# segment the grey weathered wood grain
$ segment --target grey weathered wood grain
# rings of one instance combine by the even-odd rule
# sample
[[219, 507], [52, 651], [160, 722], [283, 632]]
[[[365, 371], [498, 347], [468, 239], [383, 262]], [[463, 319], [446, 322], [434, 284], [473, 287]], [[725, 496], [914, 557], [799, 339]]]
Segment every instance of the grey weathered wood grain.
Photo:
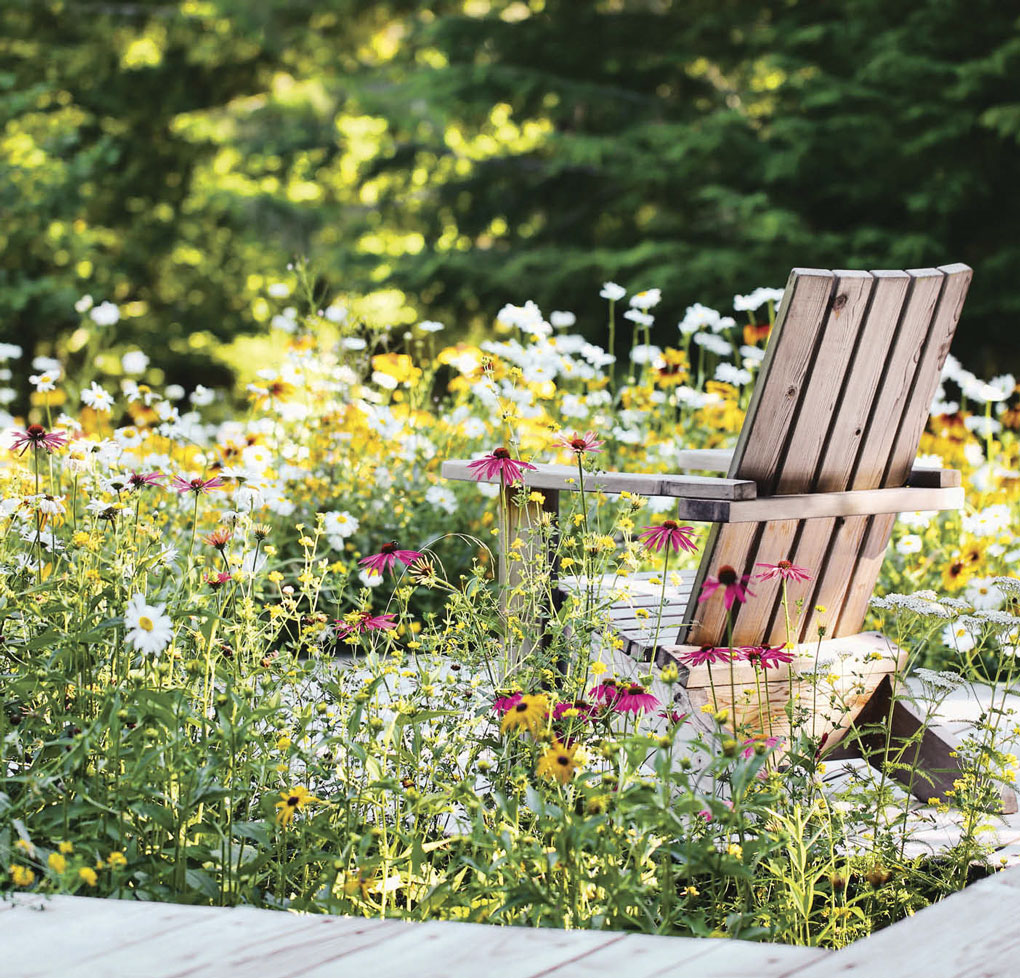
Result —
[[[906, 487], [838, 492], [778, 495], [743, 501], [684, 499], [678, 501], [677, 518], [699, 522], [714, 522], [727, 524], [758, 523], [773, 521], [818, 519], [843, 516], [873, 515], [928, 510], [958, 510], [964, 505], [964, 491], [961, 487], [945, 488], [917, 488]], [[743, 565], [749, 562], [733, 556], [726, 563]], [[726, 550], [735, 554], [739, 548], [732, 546]], [[718, 540], [715, 547], [722, 547]]]
[[665, 937], [604, 931], [514, 927], [452, 922], [407, 923], [391, 920], [302, 915], [247, 908], [215, 908], [69, 897], [40, 898], [22, 895], [0, 915], [0, 946], [5, 954], [4, 973], [11, 978], [334, 978], [338, 975], [367, 974], [375, 978], [475, 978], [479, 975], [507, 978], [611, 974], [626, 962], [630, 978], [688, 974], [689, 962], [698, 961], [698, 974], [707, 978], [732, 978], [750, 972], [762, 978], [778, 977], [829, 954], [818, 949], [722, 940]]
[[[757, 494], [757, 486], [752, 480], [709, 477], [678, 474], [600, 472], [585, 473], [583, 489], [613, 494], [628, 492], [649, 496], [688, 497], [710, 500], [752, 500]], [[523, 475], [523, 482], [528, 488], [578, 492], [582, 488], [576, 467], [548, 463], [538, 464], [535, 470], [526, 470]], [[462, 481], [478, 481], [469, 466], [470, 460], [449, 460], [442, 463], [441, 473], [444, 478]], [[499, 484], [499, 477], [479, 481]]]
[[737, 443], [729, 473], [731, 478], [746, 478], [754, 480], [764, 493], [770, 491], [780, 462], [787, 435], [794, 420], [820, 337], [818, 325], [831, 304], [836, 277], [832, 271], [817, 269], [794, 269], [788, 281], [759, 375]]
[[1015, 909], [1020, 899], [1020, 867], [996, 875], [976, 883], [938, 903], [834, 954], [793, 972], [799, 978], [885, 978], [1015, 978], [1020, 958], [1020, 932]]

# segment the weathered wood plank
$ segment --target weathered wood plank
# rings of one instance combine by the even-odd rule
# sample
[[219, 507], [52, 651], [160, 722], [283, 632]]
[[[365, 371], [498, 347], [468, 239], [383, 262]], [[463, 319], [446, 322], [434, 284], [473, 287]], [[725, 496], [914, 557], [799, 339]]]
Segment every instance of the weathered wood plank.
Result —
[[[962, 742], [946, 727], [936, 728], [928, 723], [920, 708], [911, 702], [908, 690], [899, 690], [895, 697], [891, 678], [887, 675], [876, 688], [870, 700], [854, 721], [857, 745], [865, 758], [875, 765], [881, 765], [886, 756], [898, 762], [890, 768], [890, 776], [906, 786], [914, 796], [925, 802], [940, 798], [946, 800], [955, 783], [964, 773]], [[997, 813], [1014, 815], [1018, 810], [1017, 797], [1013, 789], [999, 784]], [[914, 771], [924, 772], [915, 776]]]
[[[909, 289], [901, 314], [893, 345], [887, 356], [879, 386], [856, 457], [848, 485], [852, 489], [872, 489], [888, 483], [884, 482], [887, 467], [896, 437], [900, 420], [907, 409], [945, 276], [937, 269], [911, 269]], [[923, 405], [926, 412], [931, 400]]]
[[906, 479], [916, 454], [921, 435], [927, 422], [929, 411], [960, 316], [973, 274], [969, 266], [957, 264], [940, 267], [944, 281], [932, 325], [909, 396], [898, 425], [895, 441], [885, 475], [885, 484], [902, 484]]
[[473, 978], [480, 974], [497, 978], [530, 978], [614, 973], [617, 961], [632, 978], [676, 974], [694, 960], [703, 978], [732, 978], [749, 970], [762, 977], [778, 976], [830, 953], [816, 949], [733, 941], [666, 937], [616, 932], [497, 926], [454, 922], [409, 923], [392, 920], [297, 915], [279, 911], [182, 906], [59, 896], [46, 901], [19, 896], [12, 908], [0, 915], [0, 936], [5, 956], [5, 974], [18, 978], [260, 978], [332, 978], [339, 974], [370, 974], [374, 978]]
[[719, 517], [718, 522], [739, 523], [867, 515], [874, 515], [922, 510], [954, 510], [963, 508], [965, 496], [962, 488], [924, 488], [902, 487], [841, 492], [815, 493], [780, 495], [745, 501], [702, 503], [702, 510], [694, 506], [701, 500], [681, 500], [678, 507], [678, 514], [680, 519], [695, 519], [694, 514], [707, 512], [709, 505]]
[[745, 605], [738, 607], [733, 626], [733, 642], [737, 645], [759, 644], [768, 630], [772, 611], [781, 593], [781, 581], [777, 578], [770, 580], [757, 580], [763, 569], [756, 565], [760, 562], [775, 564], [790, 557], [800, 522], [796, 520], [786, 520], [769, 523], [767, 532], [757, 546], [753, 555], [753, 561], [748, 571], [751, 576], [750, 586], [754, 596]]
[[[676, 467], [682, 471], [688, 470], [722, 472], [729, 471], [733, 456], [733, 449], [687, 449], [678, 453]], [[910, 471], [907, 481], [907, 485], [926, 488], [948, 488], [962, 485], [962, 475], [959, 470], [935, 468], [915, 464]], [[890, 273], [877, 271], [872, 273], [877, 276], [907, 273]], [[862, 485], [855, 488], [873, 488], [875, 487]], [[880, 389], [876, 395], [881, 396], [884, 389]], [[831, 439], [838, 444], [838, 438]]]
[[[770, 670], [770, 681], [779, 680], [786, 681], [790, 675], [812, 670], [816, 662], [839, 661], [852, 667], [864, 663], [870, 663], [879, 671], [885, 673], [892, 671], [902, 656], [901, 651], [879, 632], [870, 631], [839, 639], [828, 639], [797, 648], [797, 656], [789, 665], [781, 664]], [[686, 666], [681, 661], [685, 655], [698, 650], [699, 646], [685, 645], [665, 646], [664, 651], [679, 665], [679, 685], [689, 688], [709, 687], [710, 683], [707, 666]], [[757, 667], [745, 661], [734, 663], [734, 679], [738, 684], [754, 685]], [[725, 669], [726, 682], [729, 682], [729, 667], [713, 667], [713, 675], [718, 683], [721, 668]]]
[[884, 514], [871, 517], [864, 532], [862, 545], [858, 555], [856, 571], [846, 590], [844, 601], [832, 633], [835, 636], [850, 635], [857, 631], [864, 620], [877, 578], [883, 562], [896, 518], [895, 514]]
[[758, 525], [752, 521], [740, 524], [713, 526], [707, 541], [687, 610], [688, 619], [696, 623], [689, 629], [680, 629], [677, 642], [699, 645], [716, 645], [725, 643], [727, 615], [721, 594], [717, 593], [704, 603], [698, 600], [707, 576], [717, 576], [720, 568], [727, 565], [735, 568], [739, 574], [745, 573], [749, 554], [759, 531]]
[[833, 394], [840, 399], [838, 406], [826, 404], [833, 417], [827, 435], [827, 449], [820, 458], [818, 470], [811, 487], [817, 491], [843, 491], [849, 488], [851, 475], [881, 381], [883, 369], [895, 339], [900, 318], [911, 280], [905, 271], [873, 271], [874, 285], [869, 308], [860, 329], [855, 348], [846, 369], [846, 374]]
[[739, 434], [729, 473], [730, 477], [752, 479], [766, 492], [770, 491], [781, 460], [782, 453], [802, 395], [804, 385], [809, 376], [820, 336], [818, 326], [831, 303], [836, 277], [832, 271], [817, 269], [794, 269], [789, 278], [744, 423]]
[[[835, 421], [847, 410], [855, 414], [856, 401], [867, 399], [870, 405], [871, 391], [848, 378], [866, 320], [875, 279], [869, 272], [836, 271], [835, 297], [830, 304], [825, 322], [821, 328], [816, 357], [804, 382], [798, 410], [787, 429], [783, 455], [779, 457], [773, 481], [775, 493], [802, 493], [815, 490], [817, 482], [816, 471], [825, 461], [829, 435]], [[771, 424], [771, 419], [761, 417], [758, 421], [759, 426]], [[837, 482], [828, 488], [842, 490], [847, 487]], [[746, 479], [744, 460], [738, 469]], [[834, 450], [841, 453], [844, 447], [836, 444]], [[775, 384], [775, 378], [769, 376], [766, 383]]]
[[[825, 634], [832, 635], [845, 601], [846, 593], [858, 569], [858, 560], [863, 539], [869, 527], [869, 517], [838, 518], [831, 530], [828, 550], [814, 566], [816, 579], [814, 589], [809, 591], [804, 606], [800, 632], [800, 641], [809, 641], [817, 637], [820, 628], [824, 628]], [[772, 635], [778, 634], [780, 622], [776, 621]]]
[[508, 636], [505, 667], [510, 668], [536, 647], [536, 637], [544, 634], [544, 627], [555, 605], [554, 583], [557, 566], [556, 561], [559, 499], [557, 490], [545, 489], [541, 502], [531, 501], [518, 502], [515, 492], [507, 490], [506, 526], [500, 527], [499, 572], [501, 610], [507, 626]]
[[623, 940], [542, 973], [542, 978], [591, 978], [595, 975], [611, 976], [624, 975], [628, 978], [682, 978], [686, 976], [706, 978], [782, 978], [795, 969], [830, 956], [831, 952], [822, 949], [715, 939], [702, 939], [628, 935]]
[[[757, 491], [755, 483], [750, 480], [675, 474], [604, 472], [585, 473], [584, 490], [609, 494], [618, 494], [625, 491], [648, 496], [687, 497], [710, 500], [747, 500], [755, 498]], [[544, 463], [523, 473], [523, 484], [530, 488], [578, 492], [581, 487], [576, 467]], [[499, 477], [477, 480], [469, 467], [470, 460], [449, 460], [442, 463], [441, 474], [446, 479], [499, 484]]]
[[899, 978], [1012, 978], [1017, 972], [1017, 961], [1020, 956], [1020, 929], [1017, 925], [1015, 908], [1020, 897], [1020, 867], [996, 875], [976, 883], [938, 903], [834, 954], [793, 972], [797, 978], [869, 978], [890, 975]]

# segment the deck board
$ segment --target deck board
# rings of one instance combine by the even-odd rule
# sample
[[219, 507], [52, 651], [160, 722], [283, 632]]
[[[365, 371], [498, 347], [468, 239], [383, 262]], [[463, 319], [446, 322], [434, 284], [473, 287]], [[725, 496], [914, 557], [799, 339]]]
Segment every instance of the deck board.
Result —
[[349, 974], [369, 974], [373, 978], [478, 978], [576, 978], [625, 972], [629, 978], [690, 974], [689, 967], [696, 960], [699, 978], [780, 978], [831, 953], [818, 949], [723, 940], [667, 937], [618, 932], [496, 926], [454, 922], [409, 923], [404, 921], [305, 915], [249, 908], [213, 908], [61, 896], [46, 899], [22, 894], [0, 914], [0, 945], [4, 953], [4, 978], [265, 978], [329, 978]]

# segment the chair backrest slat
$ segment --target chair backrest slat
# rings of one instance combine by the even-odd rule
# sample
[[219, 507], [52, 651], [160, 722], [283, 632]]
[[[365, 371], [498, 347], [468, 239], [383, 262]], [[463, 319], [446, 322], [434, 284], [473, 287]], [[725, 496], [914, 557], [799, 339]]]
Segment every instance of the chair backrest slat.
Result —
[[[761, 495], [901, 486], [910, 471], [970, 279], [970, 268], [960, 265], [934, 269], [866, 272], [795, 269], [791, 275], [729, 471], [730, 478], [755, 479]], [[713, 527], [686, 615], [696, 625], [681, 632], [681, 640], [691, 644], [725, 644], [731, 636], [735, 645], [785, 641], [788, 632], [779, 580], [751, 583], [756, 596], [728, 616], [718, 596], [701, 605], [696, 600], [704, 578], [726, 564], [753, 576], [756, 562], [775, 563], [784, 558], [812, 570], [812, 581], [788, 586], [790, 606], [801, 600], [805, 610], [793, 639], [803, 640], [824, 623], [829, 635], [850, 633], [860, 628], [895, 518], [882, 516], [779, 521]]]

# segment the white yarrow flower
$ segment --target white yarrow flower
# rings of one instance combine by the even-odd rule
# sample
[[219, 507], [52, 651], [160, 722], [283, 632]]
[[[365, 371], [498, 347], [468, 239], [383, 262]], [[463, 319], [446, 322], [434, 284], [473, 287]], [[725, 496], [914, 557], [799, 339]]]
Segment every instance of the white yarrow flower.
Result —
[[124, 372], [130, 375], [141, 375], [147, 368], [150, 361], [149, 357], [143, 352], [139, 350], [133, 350], [124, 354], [121, 361]]
[[116, 325], [121, 318], [119, 309], [117, 305], [108, 301], [106, 301], [89, 311], [89, 315], [92, 320], [97, 326], [104, 327]]
[[661, 300], [661, 290], [657, 288], [653, 288], [636, 293], [630, 298], [629, 305], [633, 308], [638, 309], [642, 311], [646, 311], [658, 305]]
[[643, 326], [651, 326], [654, 322], [654, 317], [637, 309], [632, 308], [627, 310], [624, 314], [624, 318]]

